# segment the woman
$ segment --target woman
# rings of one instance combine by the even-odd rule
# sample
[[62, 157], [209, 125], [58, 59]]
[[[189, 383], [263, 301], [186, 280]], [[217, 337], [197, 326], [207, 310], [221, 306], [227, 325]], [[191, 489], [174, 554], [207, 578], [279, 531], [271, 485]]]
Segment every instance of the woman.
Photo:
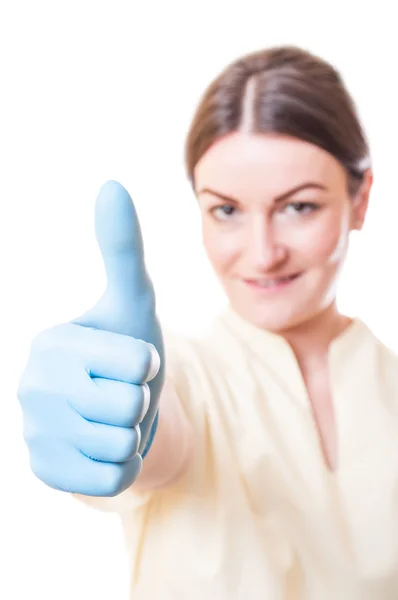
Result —
[[[135, 599], [328, 600], [396, 600], [398, 586], [398, 397], [398, 361], [361, 320], [340, 314], [336, 305], [336, 283], [347, 252], [350, 234], [364, 223], [372, 181], [368, 146], [352, 101], [336, 69], [318, 57], [296, 47], [278, 47], [246, 56], [231, 64], [210, 86], [200, 103], [186, 141], [187, 170], [200, 208], [205, 249], [230, 301], [226, 309], [199, 339], [184, 339], [166, 334], [166, 382], [160, 397], [158, 427], [146, 445], [143, 472], [135, 465], [134, 483], [115, 495], [84, 493], [63, 484], [86, 504], [121, 514], [132, 564], [131, 597]], [[22, 393], [26, 415], [44, 384], [34, 394]], [[30, 360], [30, 371], [37, 369], [37, 351]], [[93, 326], [93, 318], [79, 323]], [[163, 359], [160, 344], [153, 342]]]

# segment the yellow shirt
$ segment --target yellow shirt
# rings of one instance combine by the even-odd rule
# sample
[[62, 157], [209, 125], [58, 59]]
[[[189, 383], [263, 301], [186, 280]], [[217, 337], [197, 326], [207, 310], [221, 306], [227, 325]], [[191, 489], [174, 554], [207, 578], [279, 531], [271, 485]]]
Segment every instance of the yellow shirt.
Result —
[[195, 455], [189, 470], [168, 489], [144, 494], [127, 493], [109, 501], [119, 506], [132, 566], [131, 599], [141, 600], [398, 600], [398, 357], [380, 342], [358, 318], [331, 344], [329, 356], [331, 386], [338, 439], [338, 468], [333, 474], [327, 469], [304, 382], [294, 355], [288, 343], [280, 336], [253, 327], [228, 308], [200, 339], [167, 338], [167, 371], [194, 427]]

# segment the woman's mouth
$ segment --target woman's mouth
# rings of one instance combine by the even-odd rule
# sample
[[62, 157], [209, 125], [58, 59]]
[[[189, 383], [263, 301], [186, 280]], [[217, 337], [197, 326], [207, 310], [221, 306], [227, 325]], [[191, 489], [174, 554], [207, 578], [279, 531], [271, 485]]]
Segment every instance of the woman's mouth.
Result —
[[244, 279], [244, 282], [253, 289], [263, 292], [273, 292], [283, 290], [289, 287], [301, 274], [301, 273], [294, 274], [278, 278], [264, 278], [248, 279]]

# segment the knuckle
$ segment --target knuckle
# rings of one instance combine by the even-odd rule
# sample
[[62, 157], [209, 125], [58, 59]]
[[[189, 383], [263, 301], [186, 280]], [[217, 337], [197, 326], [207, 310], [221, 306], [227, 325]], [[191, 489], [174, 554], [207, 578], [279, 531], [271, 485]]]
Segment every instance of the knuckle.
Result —
[[157, 360], [157, 353], [154, 346], [142, 340], [136, 339], [131, 339], [129, 353], [131, 364], [140, 382], [144, 383], [147, 379], [152, 370], [152, 363]]
[[138, 425], [133, 428], [125, 428], [121, 429], [118, 441], [117, 448], [116, 452], [121, 463], [132, 458], [137, 454], [141, 437], [141, 433]]
[[54, 328], [50, 328], [40, 332], [36, 334], [32, 341], [31, 346], [31, 350], [35, 353], [43, 353], [53, 349], [55, 344], [54, 337]]
[[140, 423], [145, 416], [149, 407], [150, 399], [150, 391], [149, 386], [145, 383], [137, 385], [133, 384], [129, 385], [127, 392], [128, 398], [126, 402], [126, 412], [128, 416], [126, 419], [130, 424], [130, 426], [134, 426]]
[[107, 465], [102, 479], [103, 485], [103, 496], [113, 497], [117, 495], [122, 491], [123, 487], [124, 474], [122, 466], [115, 464], [110, 464], [112, 465]]
[[25, 373], [18, 383], [17, 392], [17, 397], [20, 403], [22, 404], [29, 395], [32, 388], [31, 387], [31, 383]]
[[151, 397], [150, 389], [147, 383], [144, 383], [141, 387], [142, 394], [141, 405], [141, 411], [140, 416], [139, 423], [143, 420], [147, 413], [150, 405], [150, 401]]
[[136, 405], [138, 410], [137, 415], [137, 423], [141, 423], [145, 417], [149, 407], [151, 399], [151, 392], [147, 383], [144, 383], [139, 387], [140, 391], [140, 398]]
[[23, 426], [23, 438], [29, 449], [29, 452], [34, 447], [35, 443], [40, 437], [40, 428], [38, 427], [36, 422], [31, 419], [24, 419]]
[[45, 386], [38, 375], [37, 371], [35, 376], [31, 373], [26, 372], [19, 382], [17, 392], [17, 397], [22, 407], [23, 408], [32, 401], [38, 398], [45, 393]]
[[33, 356], [37, 355], [48, 354], [53, 355], [54, 351], [60, 350], [64, 350], [70, 345], [72, 340], [77, 336], [72, 334], [72, 326], [67, 322], [66, 324], [59, 324], [44, 330], [35, 335], [31, 344], [31, 353]]
[[106, 467], [103, 472], [103, 486], [102, 495], [111, 497], [120, 494], [132, 485], [138, 476], [141, 470], [142, 464], [142, 459], [138, 455], [130, 461], [120, 463], [103, 465]]
[[133, 434], [132, 439], [132, 447], [133, 453], [130, 454], [130, 456], [135, 456], [138, 452], [141, 441], [141, 430], [139, 425], [137, 425], [132, 429]]
[[146, 381], [150, 381], [155, 378], [159, 371], [160, 367], [160, 357], [154, 345], [149, 344], [150, 360], [147, 372]]

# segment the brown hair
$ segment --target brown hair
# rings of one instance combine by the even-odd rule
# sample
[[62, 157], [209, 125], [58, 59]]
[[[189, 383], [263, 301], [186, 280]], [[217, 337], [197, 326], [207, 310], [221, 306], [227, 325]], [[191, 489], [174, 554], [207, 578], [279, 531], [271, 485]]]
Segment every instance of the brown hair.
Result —
[[322, 148], [338, 159], [347, 171], [350, 194], [356, 193], [363, 179], [364, 173], [370, 165], [369, 147], [353, 101], [345, 86], [341, 76], [332, 65], [314, 54], [295, 46], [279, 46], [248, 54], [234, 61], [212, 81], [202, 97], [191, 124], [186, 141], [185, 156], [187, 174], [194, 188], [194, 168], [202, 156], [215, 141], [228, 134], [243, 129], [256, 133], [278, 133], [288, 135], [314, 144]]

